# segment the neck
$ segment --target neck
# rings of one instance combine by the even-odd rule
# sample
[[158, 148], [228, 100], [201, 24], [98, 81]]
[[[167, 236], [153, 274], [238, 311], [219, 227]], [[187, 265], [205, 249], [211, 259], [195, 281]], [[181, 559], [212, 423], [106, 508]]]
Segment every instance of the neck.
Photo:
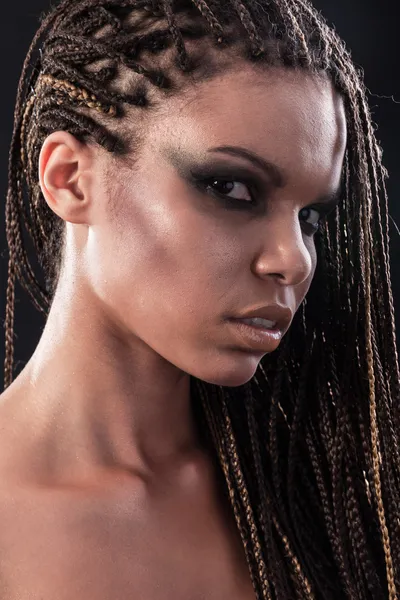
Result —
[[[53, 477], [61, 477], [66, 473], [73, 473], [72, 477], [87, 476], [95, 471], [107, 469], [121, 469], [136, 473], [154, 473], [187, 457], [193, 456], [200, 451], [199, 437], [191, 406], [190, 391], [190, 376], [168, 362], [142, 341], [116, 324], [83, 285], [74, 285], [73, 291], [64, 284], [59, 286], [41, 339], [31, 360], [9, 390], [24, 388], [19, 410], [18, 402], [13, 404], [13, 414], [17, 411], [16, 421], [21, 428], [28, 427], [28, 438], [41, 443], [47, 455], [43, 458]], [[48, 455], [48, 447], [57, 449]]]

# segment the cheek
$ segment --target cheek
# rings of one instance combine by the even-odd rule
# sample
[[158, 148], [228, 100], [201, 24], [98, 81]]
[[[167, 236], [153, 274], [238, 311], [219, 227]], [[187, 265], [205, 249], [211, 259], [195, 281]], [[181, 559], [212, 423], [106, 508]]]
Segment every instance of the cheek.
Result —
[[307, 278], [299, 288], [305, 295], [310, 287], [315, 274], [318, 258], [315, 244], [315, 240], [313, 237], [304, 238], [305, 248], [309, 254], [311, 263], [311, 267], [309, 276]]
[[301, 285], [296, 288], [296, 305], [298, 308], [307, 295], [311, 286], [313, 280], [317, 266], [317, 254], [314, 241], [311, 241], [311, 243], [307, 244], [307, 248], [310, 254], [312, 267], [309, 276]]
[[207, 338], [207, 327], [217, 322], [224, 309], [223, 300], [237, 279], [235, 271], [243, 261], [243, 246], [225, 226], [209, 215], [199, 213], [192, 208], [176, 203], [174, 212], [168, 204], [142, 202], [139, 206], [120, 212], [118, 218], [94, 236], [91, 253], [91, 263], [96, 265], [92, 280], [97, 293], [118, 316], [129, 330], [141, 337], [163, 339], [169, 343], [173, 337], [189, 340], [199, 339], [199, 331]]
[[[93, 233], [90, 246], [91, 253], [90, 260], [93, 286], [110, 317], [126, 331], [136, 336], [155, 352], [176, 367], [203, 380], [222, 385], [237, 386], [247, 382], [256, 371], [261, 355], [228, 352], [225, 348], [227, 341], [222, 317], [232, 309], [232, 299], [240, 297], [242, 302], [246, 296], [246, 284], [248, 280], [243, 274], [249, 269], [250, 253], [248, 239], [237, 236], [237, 229], [229, 228], [223, 221], [188, 210], [175, 214], [160, 206], [147, 210], [135, 210], [113, 225]], [[311, 276], [295, 291], [298, 304], [304, 299], [313, 278], [316, 264], [315, 249], [312, 241], [309, 248], [313, 266]]]

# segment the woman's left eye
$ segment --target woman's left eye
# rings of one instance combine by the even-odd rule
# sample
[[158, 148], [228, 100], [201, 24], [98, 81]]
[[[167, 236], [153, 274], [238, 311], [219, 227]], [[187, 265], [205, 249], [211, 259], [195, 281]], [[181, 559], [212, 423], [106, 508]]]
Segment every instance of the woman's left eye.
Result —
[[307, 219], [311, 217], [306, 217], [306, 225], [310, 225], [311, 227], [314, 231], [318, 231], [319, 230], [319, 226], [326, 211], [325, 212], [321, 209], [322, 210], [318, 210], [315, 208], [309, 207], [311, 208], [304, 208], [300, 211], [300, 215], [305, 212], [311, 212], [309, 211], [316, 213], [317, 217], [314, 220], [317, 222], [307, 222]]

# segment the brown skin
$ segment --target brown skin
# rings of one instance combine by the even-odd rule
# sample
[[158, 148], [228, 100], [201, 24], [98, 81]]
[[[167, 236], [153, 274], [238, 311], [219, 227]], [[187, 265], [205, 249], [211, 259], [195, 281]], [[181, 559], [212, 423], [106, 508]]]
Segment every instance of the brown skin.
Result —
[[[47, 203], [67, 224], [65, 266], [44, 333], [30, 362], [2, 397], [0, 416], [3, 426], [0, 460], [1, 481], [20, 490], [18, 509], [10, 513], [10, 522], [19, 523], [32, 543], [32, 556], [42, 556], [34, 539], [43, 538], [54, 544], [54, 531], [45, 529], [50, 509], [36, 484], [41, 483], [52, 489], [53, 513], [72, 527], [79, 515], [80, 538], [56, 531], [67, 549], [62, 563], [41, 561], [42, 567], [61, 573], [72, 557], [103, 556], [101, 534], [112, 521], [113, 535], [107, 530], [107, 554], [118, 552], [123, 562], [106, 562], [101, 569], [85, 562], [81, 583], [91, 573], [101, 581], [95, 594], [94, 587], [67, 589], [77, 598], [108, 598], [106, 587], [113, 580], [114, 597], [131, 599], [133, 587], [139, 584], [140, 598], [253, 598], [244, 561], [221, 500], [190, 409], [189, 374], [212, 383], [234, 387], [249, 382], [265, 352], [251, 351], [235, 337], [225, 318], [252, 307], [275, 302], [289, 307], [295, 313], [309, 290], [316, 266], [315, 243], [306, 222], [315, 223], [320, 215], [312, 211], [299, 218], [299, 212], [339, 186], [346, 141], [344, 105], [328, 81], [286, 71], [258, 73], [246, 64], [243, 69], [197, 86], [191, 97], [171, 99], [149, 125], [144, 149], [135, 168], [120, 164], [116, 173], [113, 160], [104, 150], [82, 144], [66, 132], [56, 132], [45, 141], [40, 158], [40, 181]], [[236, 187], [224, 195], [249, 201], [249, 188], [233, 173], [243, 167], [264, 182], [265, 192], [260, 195], [260, 208], [252, 211], [229, 210], [209, 192], [195, 189], [178, 169], [201, 168], [206, 164], [230, 167]], [[288, 177], [284, 187], [275, 188], [271, 179], [244, 159], [206, 150], [221, 145], [241, 146], [278, 165]], [[60, 597], [61, 574], [45, 590], [33, 560], [30, 589], [40, 589], [39, 597]], [[35, 497], [43, 509], [34, 518], [40, 529], [33, 528], [23, 498]], [[157, 574], [164, 589], [151, 589], [146, 573]], [[171, 163], [170, 151], [181, 152], [187, 165]], [[104, 186], [103, 174], [111, 171], [116, 179]], [[194, 585], [203, 585], [204, 596], [194, 596]], [[141, 561], [144, 571], [132, 570], [132, 561]], [[8, 536], [14, 542], [19, 535], [12, 527]], [[97, 531], [100, 539], [88, 541], [92, 532]], [[9, 555], [11, 541], [1, 545]], [[167, 553], [171, 562], [161, 562]]]

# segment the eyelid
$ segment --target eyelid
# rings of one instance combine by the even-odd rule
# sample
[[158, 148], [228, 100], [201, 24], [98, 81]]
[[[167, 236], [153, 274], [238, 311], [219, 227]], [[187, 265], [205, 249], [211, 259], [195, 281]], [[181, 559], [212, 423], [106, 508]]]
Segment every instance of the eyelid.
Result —
[[303, 208], [305, 208], [314, 209], [321, 212], [325, 215], [329, 214], [335, 210], [339, 203], [340, 202], [333, 203], [323, 202], [319, 202], [321, 203], [316, 203], [309, 205]]
[[242, 182], [249, 185], [256, 185], [260, 187], [265, 187], [267, 184], [272, 185], [272, 181], [266, 176], [264, 176], [255, 169], [241, 165], [237, 165], [214, 161], [213, 165], [207, 165], [190, 169], [190, 172], [192, 176], [198, 179], [207, 179], [219, 177], [227, 179], [229, 176], [233, 180]]
[[340, 204], [341, 202], [340, 198], [339, 198], [334, 201], [327, 202], [321, 203], [316, 204], [311, 207], [312, 208], [316, 207], [316, 209], [322, 212], [324, 218], [325, 218], [332, 214]]
[[224, 165], [221, 166], [215, 165], [212, 167], [205, 167], [197, 169], [190, 169], [190, 174], [193, 184], [204, 183], [214, 180], [227, 181], [232, 181], [244, 184], [248, 187], [255, 203], [262, 203], [262, 197], [266, 196], [273, 182], [266, 182], [263, 177], [250, 170], [243, 167]]

